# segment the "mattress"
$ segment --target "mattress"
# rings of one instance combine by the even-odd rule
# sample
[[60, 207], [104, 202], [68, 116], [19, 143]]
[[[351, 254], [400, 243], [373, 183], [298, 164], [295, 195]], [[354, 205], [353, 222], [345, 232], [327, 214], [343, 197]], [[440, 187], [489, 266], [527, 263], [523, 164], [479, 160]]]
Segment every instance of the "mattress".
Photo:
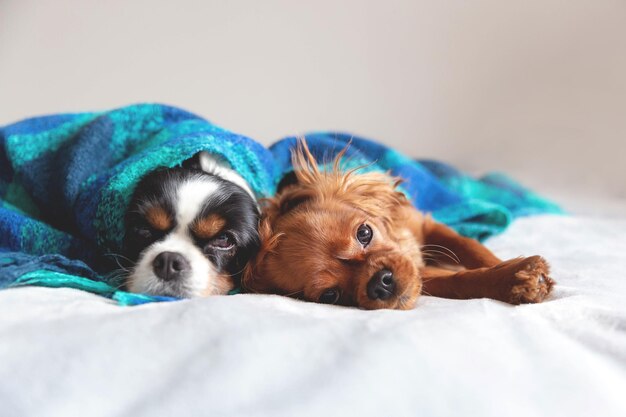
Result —
[[122, 308], [99, 296], [69, 289], [23, 288], [0, 291], [0, 416], [159, 416], [164, 415], [321, 416], [375, 415], [394, 416], [626, 416], [626, 218], [586, 216], [544, 216], [520, 219], [505, 233], [486, 242], [501, 258], [541, 254], [549, 260], [558, 285], [549, 301], [536, 305], [512, 306], [486, 299], [463, 301], [422, 296], [413, 311], [370, 311], [313, 304], [277, 296], [257, 295], [223, 296]]

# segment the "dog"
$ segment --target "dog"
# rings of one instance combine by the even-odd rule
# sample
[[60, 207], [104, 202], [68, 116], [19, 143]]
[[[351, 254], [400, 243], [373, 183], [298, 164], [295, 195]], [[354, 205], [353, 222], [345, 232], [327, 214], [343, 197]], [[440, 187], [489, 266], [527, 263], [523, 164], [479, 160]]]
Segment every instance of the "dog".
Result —
[[[259, 228], [261, 247], [244, 272], [242, 286], [249, 292], [281, 294], [319, 303], [358, 307], [364, 309], [413, 309], [420, 294], [454, 299], [489, 298], [513, 304], [542, 302], [548, 295], [554, 284], [546, 261], [540, 255], [503, 262], [477, 241], [464, 237], [414, 208], [398, 187], [403, 180], [378, 172], [359, 173], [357, 169], [343, 172], [339, 164], [347, 148], [338, 154], [331, 170], [321, 171], [303, 139], [292, 154], [293, 176], [285, 179], [276, 196], [263, 202], [262, 218]], [[449, 262], [439, 260], [442, 253]]]
[[244, 179], [222, 161], [206, 152], [200, 152], [191, 159], [184, 162], [181, 167], [157, 169], [149, 173], [140, 180], [135, 190], [125, 216], [124, 255], [132, 264], [125, 286], [132, 292], [186, 298], [225, 294], [238, 285], [242, 270], [259, 246], [258, 224], [260, 212], [254, 194]]

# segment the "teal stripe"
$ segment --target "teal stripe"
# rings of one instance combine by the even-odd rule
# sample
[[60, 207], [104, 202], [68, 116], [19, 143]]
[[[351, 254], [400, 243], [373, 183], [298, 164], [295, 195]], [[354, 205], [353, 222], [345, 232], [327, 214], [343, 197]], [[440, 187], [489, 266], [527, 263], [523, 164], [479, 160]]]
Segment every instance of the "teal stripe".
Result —
[[104, 282], [96, 281], [81, 277], [53, 271], [43, 270], [37, 270], [25, 274], [19, 277], [10, 287], [39, 286], [54, 288], [71, 288], [86, 291], [115, 300], [120, 305], [125, 306], [129, 306], [158, 301], [169, 301], [175, 299], [168, 297], [160, 297], [131, 293], [119, 290], [112, 286]]
[[72, 138], [84, 125], [98, 117], [102, 113], [87, 113], [78, 115], [70, 122], [65, 123], [53, 129], [31, 134], [27, 134], [11, 135], [7, 137], [6, 142], [7, 153], [14, 167], [17, 168], [45, 154], [58, 150], [62, 144]]

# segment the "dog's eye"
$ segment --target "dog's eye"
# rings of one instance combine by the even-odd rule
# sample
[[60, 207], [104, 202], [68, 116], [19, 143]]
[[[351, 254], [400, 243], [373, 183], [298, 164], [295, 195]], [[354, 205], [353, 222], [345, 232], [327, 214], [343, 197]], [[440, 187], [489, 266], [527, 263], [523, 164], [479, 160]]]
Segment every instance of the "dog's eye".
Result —
[[144, 239], [150, 239], [154, 236], [152, 232], [149, 228], [145, 227], [135, 227], [135, 234], [141, 238]]
[[371, 227], [366, 224], [361, 224], [357, 230], [356, 237], [359, 242], [364, 246], [367, 246], [371, 241], [373, 236], [373, 232], [371, 228]]
[[216, 248], [220, 250], [228, 250], [233, 248], [234, 244], [234, 240], [232, 236], [228, 233], [222, 233], [215, 238], [210, 241], [209, 244], [211, 247]]
[[339, 290], [337, 289], [328, 289], [321, 294], [318, 300], [320, 303], [327, 304], [335, 304], [339, 300], [340, 294]]

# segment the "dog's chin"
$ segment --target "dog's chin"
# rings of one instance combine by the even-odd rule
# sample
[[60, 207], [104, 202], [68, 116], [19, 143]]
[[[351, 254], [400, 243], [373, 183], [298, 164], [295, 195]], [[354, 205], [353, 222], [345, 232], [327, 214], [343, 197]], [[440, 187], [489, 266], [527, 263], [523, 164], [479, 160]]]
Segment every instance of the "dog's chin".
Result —
[[165, 282], [159, 279], [155, 276], [143, 276], [131, 275], [128, 280], [127, 283], [128, 290], [134, 293], [138, 293], [156, 296], [165, 296], [179, 298], [191, 298], [199, 296], [195, 290], [178, 281], [174, 282]]
[[232, 281], [218, 277], [206, 280], [206, 285], [198, 286], [198, 279], [187, 279], [168, 282], [164, 281], [153, 275], [149, 276], [138, 276], [134, 274], [129, 277], [127, 284], [128, 290], [132, 292], [156, 296], [162, 296], [180, 298], [192, 298], [205, 297], [215, 295], [224, 295], [234, 288]]
[[[395, 305], [392, 309], [403, 310], [409, 310], [414, 308], [416, 304], [420, 294], [420, 290], [417, 290], [414, 288], [406, 291], [397, 297]], [[421, 288], [421, 283], [418, 287]]]

